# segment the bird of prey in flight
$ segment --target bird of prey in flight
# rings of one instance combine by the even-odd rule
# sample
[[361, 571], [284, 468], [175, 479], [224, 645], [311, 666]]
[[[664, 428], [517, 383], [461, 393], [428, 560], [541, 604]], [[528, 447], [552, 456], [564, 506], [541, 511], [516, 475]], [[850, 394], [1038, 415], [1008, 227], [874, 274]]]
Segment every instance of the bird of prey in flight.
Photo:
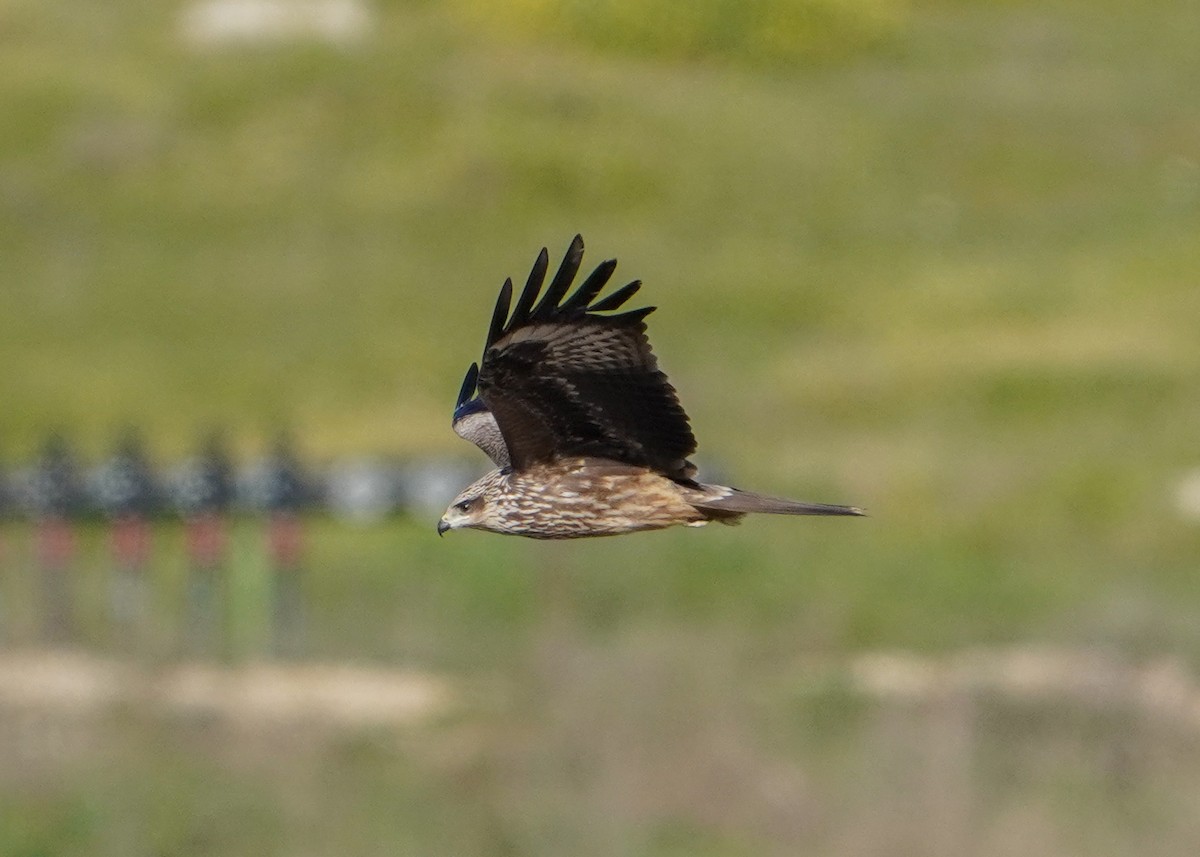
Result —
[[677, 525], [701, 526], [713, 520], [732, 525], [751, 512], [793, 515], [862, 515], [856, 507], [798, 502], [697, 481], [695, 468], [687, 459], [697, 448], [688, 418], [650, 348], [644, 319], [655, 307], [618, 311], [641, 287], [637, 280], [597, 300], [616, 268], [616, 260], [603, 261], [568, 298], [567, 293], [582, 263], [583, 239], [577, 235], [543, 294], [549, 259], [543, 247], [514, 308], [512, 279], [502, 286], [489, 329], [481, 362], [468, 368], [452, 419], [455, 432], [479, 446], [497, 467], [458, 494], [438, 523], [439, 535], [450, 529], [472, 528], [542, 539], [559, 539], [622, 534]]

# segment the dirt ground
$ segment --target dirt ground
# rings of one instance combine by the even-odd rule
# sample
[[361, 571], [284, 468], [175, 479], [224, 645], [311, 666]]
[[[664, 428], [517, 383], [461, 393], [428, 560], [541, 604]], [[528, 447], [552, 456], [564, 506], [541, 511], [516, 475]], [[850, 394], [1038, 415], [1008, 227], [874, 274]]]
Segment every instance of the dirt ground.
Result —
[[[172, 715], [215, 719], [246, 727], [309, 723], [349, 729], [417, 723], [445, 712], [454, 702], [453, 681], [416, 670], [336, 664], [259, 662], [236, 666], [190, 663], [153, 667], [74, 650], [29, 650], [0, 654], [0, 706], [32, 712], [89, 714], [120, 706], [133, 706]], [[920, 701], [954, 693], [986, 693], [1029, 702], [1068, 702], [1079, 705], [1121, 709], [1200, 736], [1200, 685], [1181, 663], [1171, 660], [1135, 663], [1090, 650], [1042, 648], [974, 649], [933, 658], [905, 652], [864, 653], [841, 663], [812, 665], [813, 678], [836, 675], [867, 698]]]
[[173, 715], [215, 718], [245, 725], [273, 726], [288, 722], [310, 722], [350, 728], [415, 722], [445, 710], [451, 699], [449, 684], [440, 678], [410, 670], [393, 670], [347, 665], [256, 663], [233, 667], [204, 664], [182, 664], [155, 668], [75, 650], [27, 650], [0, 655], [0, 705], [30, 711], [92, 713], [119, 706], [135, 706]]

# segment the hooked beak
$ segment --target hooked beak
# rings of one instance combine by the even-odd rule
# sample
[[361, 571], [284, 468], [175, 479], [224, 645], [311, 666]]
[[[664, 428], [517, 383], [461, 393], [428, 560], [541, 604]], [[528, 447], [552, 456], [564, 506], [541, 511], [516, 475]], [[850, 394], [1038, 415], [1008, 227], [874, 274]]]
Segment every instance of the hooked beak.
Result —
[[443, 518], [438, 521], [437, 527], [438, 536], [442, 536], [447, 531], [451, 529], [451, 525]]

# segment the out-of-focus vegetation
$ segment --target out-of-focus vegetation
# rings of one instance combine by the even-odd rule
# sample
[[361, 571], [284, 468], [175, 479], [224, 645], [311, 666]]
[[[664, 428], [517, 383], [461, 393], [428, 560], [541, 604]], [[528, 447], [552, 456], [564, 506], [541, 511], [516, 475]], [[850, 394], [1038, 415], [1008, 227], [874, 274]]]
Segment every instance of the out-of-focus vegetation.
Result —
[[899, 38], [909, 11], [907, 0], [704, 0], [681, 5], [663, 0], [604, 0], [600, 2], [535, 0], [498, 5], [477, 0], [460, 0], [455, 4], [467, 20], [481, 24], [481, 34], [491, 39], [501, 36], [524, 41], [556, 41], [650, 58], [704, 59], [746, 64], [809, 63], [847, 57]]
[[[870, 854], [1192, 854], [1196, 843], [1194, 737], [1166, 734], [1122, 716], [1037, 710], [1002, 701], [971, 710], [879, 711], [835, 686], [804, 686], [797, 661], [894, 646], [933, 651], [1036, 640], [1200, 664], [1200, 528], [1175, 513], [1173, 490], [1198, 453], [1200, 209], [1200, 8], [1191, 1], [748, 6], [727, 41], [699, 50], [726, 4], [698, 5], [686, 21], [594, 28], [583, 5], [520, 4], [503, 13], [472, 4], [376, 3], [374, 29], [358, 44], [191, 45], [179, 33], [179, 6], [141, 3], [14, 2], [0, 10], [0, 456], [27, 458], [49, 428], [65, 427], [93, 457], [129, 422], [141, 426], [163, 459], [189, 452], [199, 429], [225, 424], [246, 454], [286, 422], [311, 453], [473, 454], [448, 429], [449, 408], [466, 364], [477, 357], [495, 291], [505, 276], [522, 277], [542, 243], [556, 256], [579, 230], [592, 261], [619, 255], [618, 277], [644, 279], [654, 345], [694, 420], [704, 461], [756, 489], [870, 507], [869, 521], [758, 520], [740, 526], [556, 546], [464, 533], [438, 541], [428, 521], [355, 532], [324, 523], [312, 534], [309, 587], [317, 654], [419, 664], [462, 680], [463, 713], [417, 733], [282, 738], [228, 745], [199, 723], [180, 730], [138, 713], [83, 734], [74, 755], [39, 754], [18, 725], [0, 747], [0, 852], [41, 853]], [[254, 652], [262, 582], [246, 533], [234, 568], [239, 652]], [[777, 47], [755, 16], [843, 8], [822, 46], [804, 31]], [[166, 625], [177, 604], [180, 570], [167, 565], [158, 584]], [[94, 613], [103, 594], [81, 571]]]

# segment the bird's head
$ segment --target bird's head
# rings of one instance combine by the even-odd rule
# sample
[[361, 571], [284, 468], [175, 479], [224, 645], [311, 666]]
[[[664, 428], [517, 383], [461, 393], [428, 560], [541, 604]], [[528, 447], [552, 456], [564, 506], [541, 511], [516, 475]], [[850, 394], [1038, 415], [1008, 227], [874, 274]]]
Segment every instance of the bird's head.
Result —
[[486, 476], [477, 481], [460, 493], [452, 502], [439, 521], [437, 527], [440, 536], [449, 530], [470, 528], [489, 529], [489, 522], [496, 510], [496, 497], [502, 486], [503, 475], [501, 471], [493, 471]]

